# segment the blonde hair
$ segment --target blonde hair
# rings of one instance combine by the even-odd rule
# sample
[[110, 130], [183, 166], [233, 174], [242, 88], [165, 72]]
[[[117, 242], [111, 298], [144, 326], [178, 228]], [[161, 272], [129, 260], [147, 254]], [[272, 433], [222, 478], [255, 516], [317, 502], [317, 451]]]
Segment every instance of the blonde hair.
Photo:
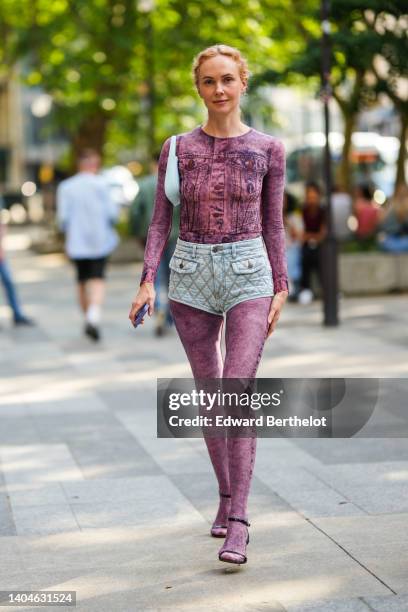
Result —
[[240, 78], [243, 83], [247, 84], [250, 74], [247, 61], [241, 54], [239, 50], [234, 47], [222, 44], [218, 44], [209, 47], [200, 52], [193, 60], [192, 70], [194, 82], [197, 89], [198, 89], [199, 77], [199, 70], [202, 63], [207, 60], [218, 55], [224, 55], [231, 58], [237, 64]]

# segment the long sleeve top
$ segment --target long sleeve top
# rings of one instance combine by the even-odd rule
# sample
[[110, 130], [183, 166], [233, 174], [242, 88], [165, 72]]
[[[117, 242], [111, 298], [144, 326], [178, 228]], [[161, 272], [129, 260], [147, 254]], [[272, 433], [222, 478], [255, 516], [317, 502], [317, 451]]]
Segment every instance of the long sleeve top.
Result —
[[118, 238], [113, 226], [117, 220], [119, 212], [118, 207], [111, 197], [108, 185], [102, 176], [87, 172], [80, 172], [72, 177], [61, 182], [57, 190], [57, 217], [59, 225], [66, 235], [66, 250], [69, 257], [74, 258], [98, 258], [103, 257], [111, 253], [117, 245]]
[[[176, 150], [180, 180], [180, 215], [179, 238], [186, 241], [201, 243], [222, 243], [255, 238], [262, 235], [271, 266], [275, 293], [284, 290], [288, 291], [288, 281], [285, 244], [285, 231], [283, 221], [283, 194], [285, 179], [285, 151], [282, 142], [276, 138], [253, 129], [240, 136], [222, 138], [210, 136], [200, 126], [189, 132], [177, 136]], [[148, 232], [144, 258], [144, 265], [140, 283], [154, 281], [157, 269], [171, 230], [173, 206], [165, 195], [164, 184], [170, 141], [169, 137], [163, 144], [159, 160], [158, 181], [154, 209]]]

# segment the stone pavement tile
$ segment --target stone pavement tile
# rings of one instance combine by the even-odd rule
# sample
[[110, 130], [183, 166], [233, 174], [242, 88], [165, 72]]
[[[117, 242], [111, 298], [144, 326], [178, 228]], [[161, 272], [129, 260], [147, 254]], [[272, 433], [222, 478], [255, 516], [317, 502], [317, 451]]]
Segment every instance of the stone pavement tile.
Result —
[[374, 551], [372, 547], [368, 549], [356, 549], [348, 548], [355, 558], [372, 572], [388, 586], [393, 592], [398, 593], [406, 592], [407, 586], [407, 578], [408, 556], [407, 546], [402, 544], [397, 544], [393, 542], [386, 549], [382, 548], [380, 554], [378, 548]]
[[45, 442], [56, 442], [65, 441], [71, 439], [77, 440], [86, 439], [101, 439], [105, 438], [112, 439], [116, 436], [121, 437], [126, 434], [126, 430], [110, 411], [98, 411], [96, 412], [68, 413], [38, 415], [34, 415], [32, 419], [35, 424], [41, 438]]
[[101, 351], [96, 346], [95, 349], [92, 353], [92, 358], [90, 358], [89, 350], [85, 352], [75, 351], [66, 352], [66, 361], [69, 366], [73, 368], [74, 372], [78, 372], [82, 375], [88, 375], [94, 373], [109, 372], [109, 376], [113, 376], [124, 371], [124, 365], [118, 361], [112, 353], [112, 351]]
[[[16, 562], [10, 560], [8, 564], [3, 567], [0, 562], [0, 591], [19, 590], [24, 590], [26, 589], [25, 585], [29, 584], [30, 576], [23, 567], [19, 568], [15, 563]], [[29, 609], [27, 608], [17, 607], [18, 610]], [[1, 598], [1, 602], [8, 600], [5, 598]], [[14, 605], [11, 609], [17, 609]]]
[[7, 582], [6, 578], [14, 573], [17, 573], [25, 571], [24, 558], [24, 552], [21, 551], [18, 545], [19, 538], [14, 533], [9, 536], [5, 535], [0, 541], [1, 546], [0, 561], [0, 582], [3, 586]]
[[68, 447], [64, 444], [46, 444], [16, 446], [6, 445], [0, 446], [0, 458], [5, 479], [8, 487], [20, 485], [30, 485], [36, 482], [46, 482], [82, 479], [82, 473], [73, 459]]
[[208, 535], [205, 523], [198, 513], [189, 511], [178, 516], [161, 521], [159, 525], [147, 522], [142, 526], [125, 526], [97, 529], [91, 528], [83, 531], [1, 538], [2, 549], [10, 560], [21, 558], [24, 568], [34, 571], [61, 571], [74, 568], [79, 571], [107, 567], [117, 568], [126, 563], [137, 563], [146, 576], [153, 580], [156, 567], [164, 567], [166, 571], [178, 565], [183, 568], [186, 561], [204, 554], [212, 561], [214, 550], [214, 539]]
[[69, 417], [72, 413], [85, 414], [98, 412], [105, 413], [109, 412], [106, 406], [95, 393], [85, 394], [75, 394], [74, 396], [53, 398], [47, 401], [27, 402], [26, 408], [28, 415], [41, 417], [50, 415], [63, 416]]
[[[381, 462], [377, 456], [377, 460], [373, 462], [356, 462], [352, 464], [346, 462], [342, 464], [321, 465], [316, 467], [311, 468], [319, 479], [346, 495], [357, 488], [361, 488], [375, 486], [380, 490], [383, 486], [389, 486], [395, 484], [408, 485], [408, 461], [393, 461], [386, 458]], [[309, 467], [305, 468], [309, 471]]]
[[359, 438], [305, 439], [297, 438], [294, 443], [322, 463], [326, 465], [334, 465], [340, 463], [345, 464], [379, 462], [382, 460], [389, 461], [408, 461], [408, 439], [387, 438]]
[[395, 514], [333, 518], [315, 518], [313, 522], [330, 537], [343, 547], [356, 559], [387, 584], [395, 592], [403, 592], [406, 588], [406, 582], [408, 562], [408, 547], [406, 543], [406, 531], [407, 513]]
[[291, 507], [307, 518], [312, 518], [326, 516], [349, 516], [362, 515], [367, 514], [359, 506], [331, 489], [327, 488], [326, 490], [292, 491], [288, 489], [284, 492], [279, 494], [283, 499], [289, 503]]
[[51, 356], [50, 361], [37, 362], [34, 354], [32, 356], [25, 356], [22, 363], [13, 361], [14, 356], [11, 352], [10, 357], [11, 360], [8, 365], [2, 367], [2, 375], [6, 377], [11, 382], [17, 382], [18, 379], [32, 379], [36, 376], [48, 377], [52, 378], [63, 377], [67, 371], [67, 364], [60, 360], [53, 361]]
[[[148, 410], [140, 410], [138, 416], [129, 416], [129, 414], [118, 411], [116, 414], [117, 417], [145, 450], [154, 460], [166, 474], [183, 473], [188, 472], [192, 474], [208, 471], [208, 457], [202, 453], [198, 452], [197, 448], [190, 445], [188, 439], [161, 438], [157, 439], [156, 428], [155, 414]], [[201, 437], [201, 443], [204, 448], [206, 443]]]
[[53, 533], [77, 531], [80, 529], [70, 508], [67, 502], [63, 504], [52, 504], [27, 506], [18, 506], [13, 508], [13, 514], [17, 532], [18, 535], [51, 534]]
[[366, 604], [362, 598], [351, 598], [349, 599], [332, 599], [304, 602], [300, 602], [286, 603], [285, 608], [287, 612], [368, 612], [372, 609]]
[[193, 506], [165, 476], [139, 477], [139, 495], [129, 497], [125, 500], [94, 501], [84, 502], [80, 500], [73, 500], [70, 504], [78, 522], [82, 529], [93, 528], [104, 528], [124, 525], [143, 526], [147, 524], [152, 526], [159, 525], [162, 520], [168, 520], [172, 521], [181, 520], [190, 513], [199, 515]]
[[407, 513], [394, 514], [368, 515], [352, 517], [323, 517], [315, 519], [313, 523], [327, 535], [346, 548], [353, 546], [364, 548], [371, 546], [375, 547], [379, 550], [386, 550], [390, 544], [403, 545], [403, 541], [406, 531], [405, 525], [408, 517]]
[[[357, 439], [365, 438], [408, 438], [408, 420], [407, 415], [399, 415], [397, 416], [391, 412], [391, 406], [387, 400], [387, 407], [377, 406], [370, 418], [362, 428], [353, 436]], [[394, 409], [395, 411], [400, 410], [396, 403]], [[404, 409], [406, 409], [405, 397], [404, 399]]]
[[407, 433], [408, 417], [406, 411], [406, 397], [408, 389], [408, 380], [405, 378], [393, 378], [382, 378], [378, 380], [378, 391], [377, 398], [374, 410], [362, 432], [365, 432], [366, 427], [377, 422], [384, 425], [384, 438], [388, 437], [391, 428], [388, 426], [387, 419], [394, 423], [400, 422], [403, 426], [399, 437], [407, 437]]
[[[407, 378], [393, 378], [389, 379], [380, 379], [381, 397], [381, 406], [385, 408], [387, 412], [403, 420], [406, 426], [407, 421], [406, 400], [408, 382]], [[403, 340], [406, 346], [406, 339], [404, 336]]]
[[74, 379], [72, 375], [64, 370], [63, 374], [53, 377], [46, 374], [33, 374], [17, 376], [13, 379], [8, 379], [2, 387], [2, 401], [8, 403], [32, 403], [46, 401], [68, 397], [74, 397], [78, 388], [82, 390], [84, 383], [78, 378]]
[[[26, 418], [28, 414], [27, 407], [25, 404], [19, 403], [9, 403], [3, 402], [0, 396], [0, 419], [7, 418]], [[0, 387], [1, 385], [1, 378], [0, 380]]]
[[[147, 528], [147, 535], [139, 530], [97, 530], [74, 534], [70, 540], [65, 539], [66, 546], [76, 550], [78, 557], [75, 576], [70, 577], [68, 567], [62, 568], [63, 558], [62, 535], [48, 537], [47, 545], [33, 547], [33, 539], [29, 543], [26, 561], [30, 580], [27, 588], [48, 588], [77, 590], [78, 609], [87, 610], [181, 610], [283, 610], [295, 600], [359, 597], [359, 593], [384, 594], [386, 589], [331, 542], [303, 522], [289, 521], [284, 529], [282, 523], [272, 536], [265, 539], [265, 534], [258, 530], [248, 548], [249, 562], [240, 568], [231, 567], [217, 561], [217, 551], [220, 545], [206, 534], [190, 535], [191, 525], [183, 530], [166, 525], [163, 533]], [[279, 533], [287, 544], [278, 550], [273, 541]], [[85, 565], [84, 549], [92, 555], [91, 565]], [[36, 566], [32, 548], [36, 548], [39, 564]], [[58, 557], [55, 551], [60, 542]], [[49, 566], [55, 558], [57, 564]]]
[[[284, 335], [286, 344], [290, 333], [293, 341], [293, 346], [279, 350], [273, 342], [265, 351], [258, 372], [258, 376], [289, 377], [298, 377], [300, 371], [302, 377], [316, 377], [316, 372], [322, 377], [382, 377], [386, 376], [395, 377], [406, 377], [408, 373], [408, 367], [405, 352], [402, 348], [398, 350], [394, 344], [382, 342], [377, 340], [371, 341], [363, 334], [358, 335], [354, 332], [347, 334], [346, 328], [342, 326], [337, 337], [331, 336], [331, 330], [322, 330], [320, 324], [316, 322], [316, 332], [319, 337], [326, 337], [327, 342], [331, 341], [326, 351], [322, 346], [319, 351], [313, 348], [316, 338], [307, 327], [305, 319], [302, 324], [289, 330], [282, 327], [278, 332]], [[310, 347], [305, 346], [306, 342]]]
[[[340, 585], [355, 596], [359, 589], [383, 591], [382, 587], [378, 588], [371, 577], [367, 578], [361, 574], [356, 578], [354, 572], [349, 568], [339, 575], [336, 571], [339, 565], [329, 563], [327, 569], [319, 571], [311, 578], [309, 565], [305, 564], [295, 566], [292, 560], [284, 565], [271, 558], [258, 564], [253, 554], [248, 565], [242, 568], [220, 567], [215, 550], [211, 560], [203, 550], [198, 558], [191, 558], [185, 568], [190, 570], [190, 575], [183, 573], [177, 563], [169, 572], [163, 567], [158, 573], [155, 584], [144, 576], [136, 565], [135, 574], [141, 581], [137, 596], [138, 605], [141, 610], [148, 609], [154, 603], [157, 608], [191, 610], [197, 609], [208, 610], [216, 609], [235, 610], [257, 610], [280, 609], [279, 604], [285, 609], [295, 593], [306, 595], [314, 591], [319, 595], [330, 589], [334, 597], [339, 595]], [[320, 557], [322, 564], [326, 562], [326, 556]], [[317, 556], [311, 561], [318, 562]]]
[[7, 444], [28, 445], [40, 442], [40, 438], [34, 422], [28, 418], [23, 419], [21, 416], [14, 417], [10, 416], [4, 416], [0, 414], [1, 423], [0, 432], [0, 445]]
[[[389, 590], [334, 542], [306, 521], [285, 515], [266, 514], [258, 516], [251, 529], [253, 547], [248, 546], [248, 554], [251, 554], [251, 560], [256, 569], [259, 588], [265, 588], [265, 584], [275, 586], [274, 597], [285, 604], [294, 600], [306, 601], [311, 600], [357, 597], [363, 594], [387, 594]], [[335, 522], [343, 519], [320, 519]]]
[[66, 497], [70, 503], [82, 503], [87, 504], [109, 502], [122, 502], [132, 500], [140, 500], [145, 494], [146, 488], [150, 488], [155, 482], [159, 485], [163, 479], [156, 480], [148, 476], [145, 475], [132, 478], [110, 479], [102, 479], [63, 483], [62, 487], [65, 492]]
[[350, 486], [344, 487], [347, 491], [347, 498], [354, 504], [362, 509], [367, 513], [375, 514], [388, 513], [399, 513], [404, 512], [408, 513], [408, 489], [406, 483], [401, 483], [395, 482], [386, 484], [366, 486]]
[[375, 612], [406, 612], [408, 609], [408, 594], [402, 595], [377, 596], [375, 597], [368, 597], [366, 596], [362, 599], [369, 605], [371, 610]]
[[[230, 585], [220, 573], [218, 580], [208, 572], [200, 572], [197, 562], [189, 572], [182, 572], [180, 577], [173, 575], [171, 579], [156, 575], [155, 580], [147, 579], [145, 572], [140, 572], [139, 567], [125, 566], [114, 568], [109, 567], [94, 571], [83, 570], [77, 573], [73, 570], [41, 572], [20, 574], [20, 582], [15, 576], [13, 588], [40, 590], [76, 590], [76, 609], [88, 612], [130, 612], [165, 611], [181, 609], [193, 612], [197, 610], [229, 612], [233, 609], [242, 612], [256, 609], [272, 612], [284, 612], [285, 608], [278, 602], [268, 599], [265, 603], [259, 602], [255, 609], [250, 602], [254, 597], [244, 597], [241, 589], [238, 597], [230, 579]], [[189, 597], [185, 601], [179, 592], [185, 590], [185, 586], [193, 580], [194, 591], [188, 593]], [[209, 580], [216, 583], [217, 591], [206, 595]], [[18, 610], [34, 610], [39, 608], [17, 607]], [[47, 606], [47, 609], [57, 610], [55, 606]], [[259, 597], [255, 597], [255, 601], [259, 601]], [[160, 568], [155, 567], [156, 572]]]
[[[156, 339], [153, 334], [153, 328], [150, 332], [144, 339], [144, 351], [135, 351], [134, 338], [129, 337], [126, 342], [126, 347], [122, 344], [116, 354], [117, 361], [127, 370], [130, 364], [134, 373], [138, 367], [143, 366], [144, 358], [149, 363], [172, 364], [177, 360], [186, 359], [184, 350], [178, 343], [178, 337], [175, 332], [168, 336], [160, 339]], [[161, 376], [166, 376], [165, 371]]]
[[10, 345], [5, 362], [9, 364], [13, 364], [17, 370], [21, 367], [24, 371], [24, 368], [35, 370], [36, 368], [43, 370], [57, 366], [66, 366], [64, 354], [58, 346], [58, 345], [52, 342], [47, 339], [41, 342], [37, 342], [35, 346], [27, 345], [23, 342], [16, 342], [14, 337], [10, 337]]
[[138, 410], [142, 407], [156, 410], [156, 393], [155, 389], [142, 387], [139, 383], [136, 387], [134, 384], [132, 389], [106, 390], [102, 390], [98, 392], [98, 394], [104, 404], [114, 411], [119, 411], [124, 414], [127, 414], [129, 417], [133, 415], [137, 416]]
[[3, 367], [7, 368], [9, 363], [11, 351], [14, 349], [14, 342], [10, 336], [7, 330], [7, 333], [2, 323], [1, 326], [1, 342], [2, 350], [0, 353], [0, 359], [1, 371], [3, 371]]
[[1, 456], [0, 458], [0, 493], [4, 493], [7, 494], [7, 489], [3, 471], [1, 460]]
[[271, 488], [281, 495], [287, 492], [312, 491], [326, 491], [330, 488], [328, 484], [310, 471], [299, 465], [289, 465], [285, 468], [280, 465], [275, 466], [275, 456], [271, 453], [268, 464], [266, 458], [257, 452], [255, 471], [256, 475], [262, 480]]
[[44, 328], [40, 327], [38, 325], [31, 327], [27, 327], [19, 329], [12, 329], [10, 332], [12, 339], [17, 343], [24, 341], [24, 345], [28, 345], [32, 344], [34, 346], [41, 342], [46, 342], [49, 338], [47, 333]]
[[21, 489], [20, 486], [17, 490], [13, 490], [13, 486], [9, 488], [9, 493], [10, 503], [13, 509], [13, 510], [21, 507], [66, 504], [67, 502], [67, 498], [60, 483], [39, 483], [34, 486], [30, 485]]
[[294, 509], [306, 517], [311, 518], [315, 516], [336, 516], [360, 514], [365, 514], [362, 509], [350, 502], [348, 498], [342, 495], [323, 480], [311, 472], [314, 467], [305, 469], [300, 465], [290, 465], [285, 469], [279, 463], [277, 468], [271, 469], [270, 464], [275, 466], [274, 455], [267, 464], [266, 456], [257, 457], [255, 471], [256, 477], [289, 504]]
[[10, 504], [9, 499], [6, 493], [0, 493], [0, 536], [12, 536], [16, 534], [16, 530], [13, 518]]
[[291, 469], [294, 473], [298, 467], [304, 468], [309, 467], [311, 470], [320, 464], [319, 458], [314, 456], [309, 452], [307, 446], [303, 449], [294, 439], [282, 438], [259, 438], [257, 442], [257, 465], [261, 464], [267, 466], [273, 473], [277, 467], [279, 470]]
[[114, 479], [129, 478], [141, 475], [157, 475], [162, 473], [161, 469], [135, 438], [124, 429], [120, 436], [116, 434], [112, 440], [103, 435], [99, 439], [94, 437], [88, 439], [84, 438], [80, 440], [68, 440], [68, 446], [71, 453], [82, 472], [85, 479]]

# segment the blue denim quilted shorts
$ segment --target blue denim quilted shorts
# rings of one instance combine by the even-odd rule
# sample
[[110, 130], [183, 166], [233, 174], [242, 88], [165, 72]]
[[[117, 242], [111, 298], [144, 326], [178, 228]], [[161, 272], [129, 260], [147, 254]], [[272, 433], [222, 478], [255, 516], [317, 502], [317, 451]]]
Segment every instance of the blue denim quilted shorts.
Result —
[[260, 297], [270, 297], [274, 295], [271, 265], [261, 236], [253, 239], [217, 244], [207, 244], [187, 242], [178, 238], [174, 253], [169, 263], [170, 270], [169, 287], [169, 299], [201, 309], [214, 314], [222, 314], [240, 302]]

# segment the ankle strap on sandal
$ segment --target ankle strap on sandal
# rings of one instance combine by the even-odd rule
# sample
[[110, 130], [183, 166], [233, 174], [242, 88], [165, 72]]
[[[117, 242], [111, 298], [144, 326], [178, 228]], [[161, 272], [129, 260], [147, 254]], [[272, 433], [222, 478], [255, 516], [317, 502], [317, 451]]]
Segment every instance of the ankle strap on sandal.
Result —
[[240, 522], [248, 527], [250, 526], [250, 523], [246, 520], [241, 518], [233, 517], [228, 517], [228, 521], [235, 521]]
[[231, 498], [231, 495], [230, 494], [226, 494], [219, 492], [219, 495], [224, 498]]

